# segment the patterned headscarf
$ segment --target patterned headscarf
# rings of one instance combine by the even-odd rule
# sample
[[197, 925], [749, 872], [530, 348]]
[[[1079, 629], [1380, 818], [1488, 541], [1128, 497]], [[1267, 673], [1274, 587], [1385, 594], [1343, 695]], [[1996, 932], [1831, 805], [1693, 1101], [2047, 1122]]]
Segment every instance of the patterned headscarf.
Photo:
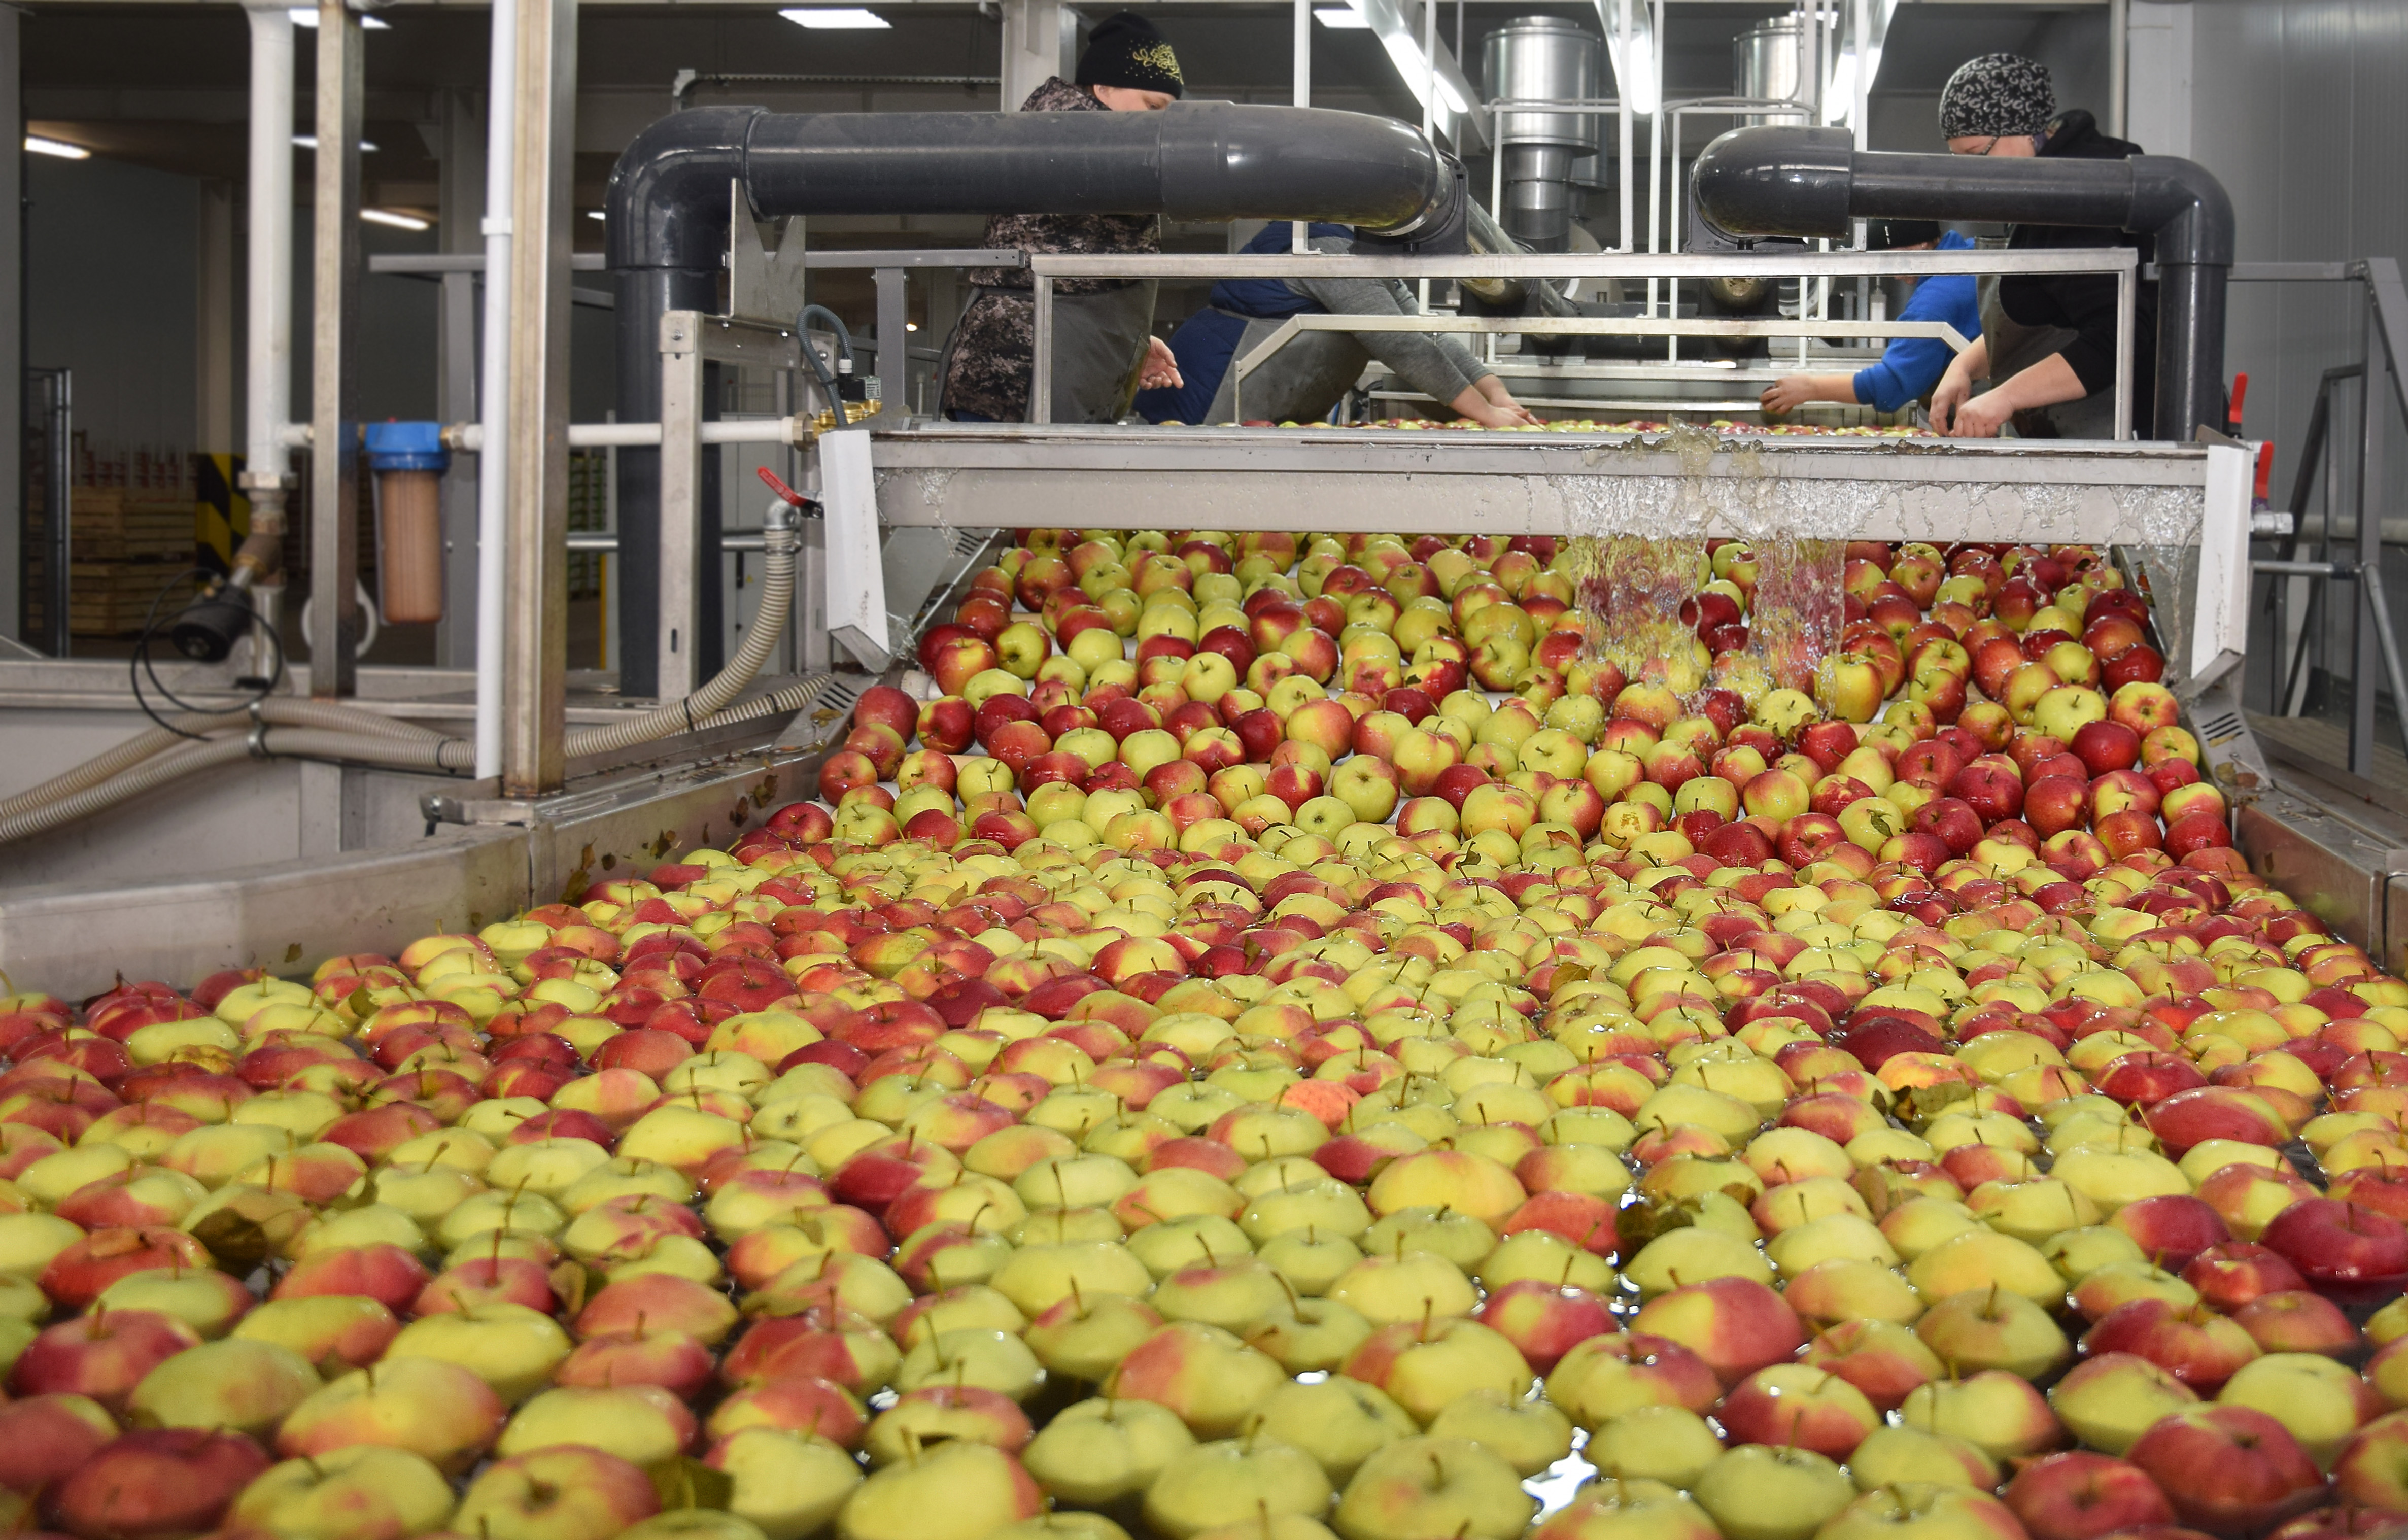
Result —
[[1123, 11], [1107, 18], [1094, 29], [1077, 67], [1075, 83], [1081, 86], [1101, 85], [1165, 93], [1175, 99], [1183, 95], [1183, 79], [1173, 49], [1154, 23], [1134, 12]]
[[2038, 135], [2045, 130], [2056, 110], [2050, 71], [2037, 62], [2014, 54], [1994, 53], [1969, 60], [1956, 71], [1943, 89], [1939, 108], [1940, 127], [1943, 138], [1977, 136]]

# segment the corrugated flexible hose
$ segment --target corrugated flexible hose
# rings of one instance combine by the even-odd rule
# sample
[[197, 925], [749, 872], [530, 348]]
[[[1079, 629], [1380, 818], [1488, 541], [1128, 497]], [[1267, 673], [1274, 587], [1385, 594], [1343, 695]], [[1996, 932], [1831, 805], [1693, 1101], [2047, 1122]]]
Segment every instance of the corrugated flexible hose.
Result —
[[[0, 844], [32, 837], [102, 812], [191, 774], [249, 757], [293, 757], [432, 771], [464, 770], [474, 767], [473, 741], [350, 707], [273, 698], [247, 711], [179, 715], [170, 728], [153, 728], [53, 779], [0, 801]], [[563, 748], [570, 759], [617, 752], [665, 738], [801, 710], [824, 691], [824, 679], [810, 680], [753, 701], [730, 705], [765, 666], [792, 616], [798, 540], [791, 511], [779, 507], [768, 522], [762, 603], [747, 638], [720, 674], [688, 697], [625, 720], [568, 734]], [[206, 737], [235, 727], [251, 729], [232, 736]]]

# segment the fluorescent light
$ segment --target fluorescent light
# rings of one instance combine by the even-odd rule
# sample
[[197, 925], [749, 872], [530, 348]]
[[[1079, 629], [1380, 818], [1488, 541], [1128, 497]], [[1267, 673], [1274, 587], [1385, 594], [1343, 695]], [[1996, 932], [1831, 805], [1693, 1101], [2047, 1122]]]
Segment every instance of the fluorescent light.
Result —
[[[1381, 39], [1394, 65], [1417, 101], [1421, 100], [1431, 73], [1429, 66], [1417, 42], [1410, 36], [1399, 34], [1383, 34]], [[1469, 108], [1450, 79], [1440, 74], [1436, 81], [1440, 101], [1447, 112], [1461, 118], [1469, 112]]]
[[[1661, 72], [1652, 33], [1652, 14], [1648, 0], [1596, 0], [1618, 94], [1627, 100], [1632, 114], [1649, 117], [1659, 110], [1661, 103]], [[1620, 32], [1627, 5], [1629, 35], [1627, 45]]]
[[905, 330], [909, 333], [916, 333], [920, 328], [916, 323], [910, 323], [907, 322], [905, 324]]
[[1315, 7], [1313, 13], [1315, 19], [1322, 26], [1333, 30], [1369, 30], [1370, 23], [1366, 18], [1349, 7]]
[[[319, 23], [318, 10], [312, 7], [294, 7], [289, 8], [288, 13], [294, 25], [308, 29], [315, 29]], [[360, 18], [363, 30], [390, 30], [390, 24], [372, 15], [364, 15]]]
[[607, 217], [605, 210], [588, 210], [586, 217], [597, 221], [605, 221]]
[[1856, 64], [1856, 55], [1852, 46], [1842, 50], [1833, 70], [1829, 85], [1826, 93], [1826, 122], [1832, 124], [1843, 124], [1851, 122], [1855, 108]]
[[360, 213], [362, 221], [410, 231], [425, 231], [431, 227], [430, 222], [414, 216], [379, 209], [363, 209]]
[[[318, 146], [318, 138], [312, 134], [294, 134], [292, 140], [295, 146], [314, 151]], [[365, 153], [377, 151], [379, 148], [374, 142], [364, 139], [360, 142], [360, 151]]]
[[780, 12], [782, 17], [808, 29], [820, 30], [886, 30], [891, 24], [874, 12], [864, 7], [790, 7]]
[[90, 158], [92, 151], [85, 147], [38, 136], [27, 135], [22, 143], [25, 151], [72, 160], [82, 160]]

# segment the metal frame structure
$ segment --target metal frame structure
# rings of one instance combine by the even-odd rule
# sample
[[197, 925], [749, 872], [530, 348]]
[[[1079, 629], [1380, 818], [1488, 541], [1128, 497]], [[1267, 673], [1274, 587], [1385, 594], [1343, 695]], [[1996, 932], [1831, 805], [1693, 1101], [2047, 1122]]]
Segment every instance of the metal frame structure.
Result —
[[[2397, 327], [2408, 326], [2408, 296], [2396, 258], [2373, 257], [2346, 263], [2236, 265], [2233, 281], [2353, 282], [2362, 289], [2358, 356], [2352, 363], [2325, 371], [2319, 382], [2288, 505], [2295, 520], [2278, 557], [2252, 562], [2253, 570], [2269, 576], [2307, 580], [2312, 586], [2297, 630], [2285, 626], [2277, 611], [2274, 707], [2278, 715], [2296, 715], [2309, 646], [2305, 625], [2323, 612], [2332, 583], [2353, 583], [2358, 592], [2347, 761], [2350, 775], [2372, 780], [2378, 668], [2388, 684], [2401, 723], [2403, 749], [2408, 749], [2408, 675], [2390, 608], [2383, 590], [2383, 520], [2372, 500], [2380, 496], [2382, 426], [2388, 410], [2377, 409], [2378, 396], [2408, 420], [2408, 381], [2403, 381]], [[2329, 510], [2319, 532], [2319, 557], [2300, 559], [2300, 524], [2320, 468], [2326, 469], [2337, 387], [2349, 379], [2359, 381], [2359, 436], [2353, 513], [2355, 548], [2344, 554], [2334, 552], [2334, 522]], [[2268, 584], [2269, 606], [2280, 606], [2283, 584]], [[2390, 387], [2379, 393], [2373, 381], [2378, 367]]]
[[[1788, 253], [1776, 258], [1748, 254], [1663, 254], [1613, 252], [1511, 256], [1416, 257], [1279, 253], [1256, 255], [1032, 255], [1035, 360], [1029, 401], [1033, 423], [1050, 422], [1054, 281], [1073, 278], [1214, 280], [1240, 275], [1251, 278], [1340, 277], [1444, 280], [1469, 278], [1536, 279], [1693, 279], [1765, 276], [1934, 276], [1943, 274], [2106, 273], [2117, 278], [2118, 304], [2114, 417], [2117, 439], [2130, 439], [2132, 356], [2138, 256], [2129, 247], [2104, 247], [2087, 251]], [[1740, 322], [1704, 318], [1499, 318], [1494, 323], [1425, 317], [1393, 327], [1383, 321], [1363, 324], [1358, 329], [1664, 336], [1771, 335], [1922, 336], [1900, 323]], [[1356, 330], [1335, 317], [1326, 325]], [[1780, 327], [1775, 333], [1733, 328]]]

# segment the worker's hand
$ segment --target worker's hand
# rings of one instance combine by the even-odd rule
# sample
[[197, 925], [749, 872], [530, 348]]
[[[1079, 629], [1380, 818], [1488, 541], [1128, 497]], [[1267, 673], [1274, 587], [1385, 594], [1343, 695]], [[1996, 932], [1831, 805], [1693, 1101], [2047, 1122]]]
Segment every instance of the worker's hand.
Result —
[[1959, 362], [1952, 362], [1933, 390], [1930, 399], [1929, 418], [1934, 430], [1943, 436], [1957, 436], [1955, 425], [1956, 414], [1971, 396], [1971, 379], [1959, 366]]
[[[1510, 414], [1513, 423], [1525, 425], [1539, 425], [1540, 419], [1515, 400], [1499, 378], [1489, 374], [1475, 381], [1475, 389], [1491, 409]], [[1487, 425], [1505, 425], [1492, 423]]]
[[1147, 355], [1140, 366], [1138, 383], [1139, 389], [1179, 388], [1183, 386], [1183, 380], [1178, 368], [1175, 356], [1167, 343], [1158, 337], [1149, 337]]
[[1814, 391], [1815, 376], [1802, 374], [1791, 374], [1779, 379], [1763, 392], [1760, 397], [1760, 407], [1763, 411], [1773, 414], [1787, 414], [1818, 398]]
[[1996, 439], [2014, 410], [2002, 392], [1994, 390], [1963, 401], [1956, 407], [1950, 425], [1944, 431], [1949, 437]]

